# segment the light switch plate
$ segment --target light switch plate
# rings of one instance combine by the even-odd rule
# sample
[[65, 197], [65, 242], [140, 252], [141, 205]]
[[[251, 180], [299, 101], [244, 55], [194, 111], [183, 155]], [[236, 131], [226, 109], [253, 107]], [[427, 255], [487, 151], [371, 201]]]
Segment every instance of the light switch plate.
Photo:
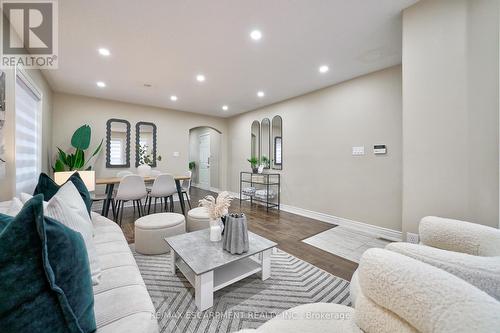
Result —
[[352, 154], [353, 156], [357, 156], [364, 155], [364, 146], [354, 146], [356, 147], [352, 147]]

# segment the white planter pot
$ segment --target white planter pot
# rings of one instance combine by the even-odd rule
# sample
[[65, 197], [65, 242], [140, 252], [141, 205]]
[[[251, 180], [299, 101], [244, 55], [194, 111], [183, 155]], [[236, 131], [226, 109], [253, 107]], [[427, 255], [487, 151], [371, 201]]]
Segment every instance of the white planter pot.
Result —
[[144, 164], [137, 167], [138, 176], [139, 175], [143, 177], [147, 177], [151, 175], [151, 166], [147, 165], [148, 164]]

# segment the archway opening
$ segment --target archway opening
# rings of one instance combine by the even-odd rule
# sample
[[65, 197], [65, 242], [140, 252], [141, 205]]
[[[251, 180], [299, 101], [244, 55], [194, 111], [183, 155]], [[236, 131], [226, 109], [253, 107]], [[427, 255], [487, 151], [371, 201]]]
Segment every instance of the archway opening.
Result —
[[201, 126], [189, 129], [189, 159], [192, 176], [192, 186], [207, 190], [212, 190], [219, 189], [221, 184], [220, 175], [221, 147], [221, 132], [214, 128], [206, 126]]

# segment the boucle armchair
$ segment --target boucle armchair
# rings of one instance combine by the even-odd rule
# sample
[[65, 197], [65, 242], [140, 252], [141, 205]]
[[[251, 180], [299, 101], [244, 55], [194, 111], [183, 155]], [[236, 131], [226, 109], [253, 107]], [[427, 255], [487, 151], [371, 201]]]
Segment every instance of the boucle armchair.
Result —
[[291, 333], [308, 332], [363, 332], [367, 333], [382, 332], [436, 332], [449, 333], [472, 332], [477, 333], [497, 331], [500, 326], [500, 302], [467, 282], [443, 270], [406, 256], [383, 249], [369, 249], [362, 256], [358, 270], [359, 288], [355, 309], [337, 304], [317, 303], [302, 305], [288, 310], [254, 330], [245, 330], [240, 332], [278, 333], [283, 332]]
[[386, 249], [405, 255], [445, 270], [457, 276], [484, 291], [500, 301], [500, 230], [490, 227], [462, 221], [430, 216], [422, 219], [419, 225], [419, 233], [421, 244], [399, 243], [387, 244]]

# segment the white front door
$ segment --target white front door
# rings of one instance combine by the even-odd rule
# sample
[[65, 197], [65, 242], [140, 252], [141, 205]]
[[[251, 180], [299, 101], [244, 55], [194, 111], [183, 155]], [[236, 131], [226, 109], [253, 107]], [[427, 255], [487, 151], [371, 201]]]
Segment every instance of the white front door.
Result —
[[210, 134], [204, 134], [199, 136], [199, 142], [199, 185], [201, 188], [209, 190], [210, 188]]

